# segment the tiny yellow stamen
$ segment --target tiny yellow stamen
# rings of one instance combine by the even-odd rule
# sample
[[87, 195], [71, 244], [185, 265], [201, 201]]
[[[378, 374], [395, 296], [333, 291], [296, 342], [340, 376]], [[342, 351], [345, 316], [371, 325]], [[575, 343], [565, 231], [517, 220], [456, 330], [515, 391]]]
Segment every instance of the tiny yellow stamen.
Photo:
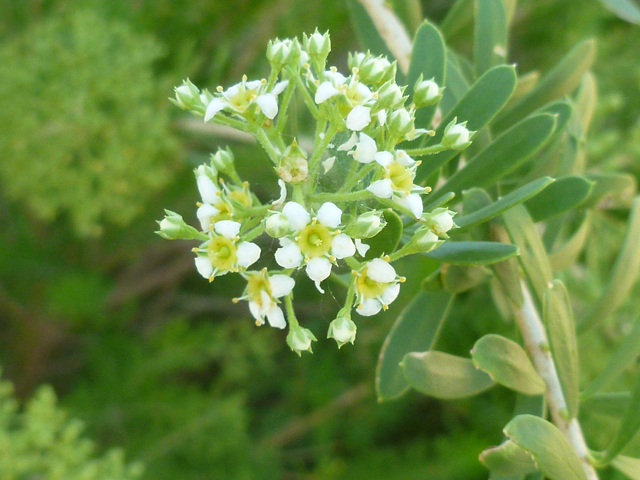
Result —
[[200, 250], [196, 247], [195, 247], [190, 250], [194, 253], [198, 253], [199, 251]]
[[357, 74], [359, 71], [358, 67], [353, 67], [352, 69], [352, 73], [355, 74]]
[[267, 82], [267, 80], [263, 78], [262, 80], [261, 78], [261, 85], [265, 85]]
[[261, 271], [261, 273], [266, 274], [268, 270], [266, 267], [263, 267]]
[[363, 309], [364, 307], [363, 303], [360, 303], [357, 307], [357, 309]]
[[310, 67], [310, 66], [306, 61], [303, 65], [303, 66], [305, 69], [309, 69]]
[[422, 163], [422, 161], [420, 160], [418, 161], [416, 161], [415, 166], [417, 167], [421, 165]]
[[197, 202], [196, 205], [197, 207], [201, 207], [203, 204], [202, 202]]
[[374, 99], [378, 99], [379, 95], [378, 96], [378, 92], [374, 92], [372, 95], [373, 100]]
[[336, 261], [336, 257], [332, 255], [330, 255], [329, 258], [331, 262], [335, 262]]
[[406, 277], [399, 277], [398, 281], [401, 283], [404, 283], [406, 281]]
[[382, 304], [382, 309], [384, 310], [388, 310], [389, 306], [386, 304]]
[[247, 76], [245, 75], [242, 76], [242, 81], [245, 82], [247, 81]]
[[263, 323], [261, 321], [257, 320], [256, 319], [255, 324], [258, 327], [262, 326]]
[[390, 262], [390, 257], [389, 255], [385, 255], [383, 258], [386, 262]]
[[234, 239], [235, 243], [236, 242], [240, 240], [240, 237], [239, 236], [235, 236]]
[[224, 90], [222, 86], [218, 86], [217, 85], [216, 90], [221, 93], [221, 92], [225, 91]]
[[335, 66], [331, 66], [330, 69], [331, 72], [335, 73], [337, 72], [337, 68]]
[[233, 299], [232, 297], [232, 301], [235, 305], [236, 304], [239, 302], [239, 298], [235, 297]]
[[432, 137], [435, 136], [436, 132], [434, 130], [430, 130], [428, 133], [428, 135]]
[[432, 188], [427, 186], [426, 188], [425, 186], [425, 192], [428, 193], [432, 191]]
[[351, 274], [357, 276], [359, 275], [358, 271], [354, 270], [353, 271], [352, 269]]
[[249, 182], [245, 181], [242, 183], [243, 187], [244, 187], [248, 188], [249, 186]]
[[213, 275], [209, 277], [209, 281], [210, 283], [214, 281], [215, 276]]

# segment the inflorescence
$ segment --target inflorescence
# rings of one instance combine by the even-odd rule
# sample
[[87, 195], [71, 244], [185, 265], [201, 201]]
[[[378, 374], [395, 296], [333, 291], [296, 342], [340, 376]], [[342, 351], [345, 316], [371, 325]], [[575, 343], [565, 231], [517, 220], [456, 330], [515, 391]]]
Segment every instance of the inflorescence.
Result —
[[[441, 207], [425, 213], [422, 199], [431, 189], [414, 183], [419, 162], [410, 157], [446, 150], [462, 150], [468, 146], [473, 135], [462, 122], [449, 124], [439, 145], [408, 152], [396, 146], [435, 132], [415, 126], [415, 109], [438, 103], [444, 91], [432, 80], [417, 79], [410, 107], [406, 105], [405, 88], [396, 85], [396, 63], [361, 52], [349, 56], [350, 76], [344, 76], [335, 67], [325, 68], [330, 48], [330, 35], [315, 33], [302, 39], [272, 40], [266, 51], [272, 69], [268, 79], [250, 81], [246, 79], [226, 90], [220, 86], [215, 93], [199, 89], [188, 80], [176, 88], [173, 103], [211, 122], [229, 126], [252, 134], [264, 149], [279, 177], [280, 197], [268, 203], [261, 203], [235, 171], [233, 152], [225, 148], [212, 155], [210, 165], [201, 165], [194, 171], [201, 200], [197, 212], [200, 230], [186, 224], [181, 216], [168, 210], [158, 233], [166, 239], [197, 239], [203, 243], [194, 249], [197, 272], [209, 281], [228, 273], [238, 273], [248, 282], [242, 295], [233, 301], [246, 300], [257, 325], [269, 324], [282, 329], [289, 325], [287, 342], [294, 352], [310, 351], [314, 333], [298, 324], [293, 305], [294, 272], [302, 269], [323, 294], [323, 282], [338, 270], [350, 271], [345, 304], [330, 325], [327, 336], [336, 340], [339, 346], [355, 340], [356, 326], [351, 317], [353, 308], [360, 316], [371, 316], [387, 308], [397, 297], [404, 278], [398, 275], [391, 263], [406, 255], [434, 250], [446, 240], [448, 231], [455, 227], [452, 211]], [[371, 259], [369, 241], [385, 228], [384, 209], [390, 209], [417, 224], [411, 239], [394, 252], [384, 252]], [[313, 150], [305, 151], [295, 139], [289, 144], [284, 135], [293, 94], [299, 95], [316, 123]], [[265, 255], [255, 240], [264, 233], [280, 241], [273, 258], [280, 269], [250, 270]]]

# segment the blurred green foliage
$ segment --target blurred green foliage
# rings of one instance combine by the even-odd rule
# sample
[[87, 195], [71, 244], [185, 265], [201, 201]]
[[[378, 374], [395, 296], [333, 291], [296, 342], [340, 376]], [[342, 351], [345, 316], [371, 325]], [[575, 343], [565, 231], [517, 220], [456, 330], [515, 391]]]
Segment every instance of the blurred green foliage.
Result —
[[[30, 398], [40, 382], [52, 382], [71, 416], [81, 418], [100, 450], [122, 445], [128, 458], [143, 461], [148, 479], [418, 479], [487, 478], [476, 457], [485, 446], [502, 441], [498, 433], [512, 413], [513, 393], [499, 387], [474, 399], [444, 403], [412, 394], [396, 402], [379, 405], [374, 401], [373, 374], [377, 355], [392, 318], [363, 322], [355, 347], [338, 350], [327, 341], [309, 358], [292, 356], [278, 331], [255, 328], [246, 311], [228, 301], [242, 289], [227, 278], [210, 286], [197, 277], [183, 245], [161, 245], [152, 233], [163, 206], [186, 212], [196, 199], [191, 168], [219, 146], [233, 141], [241, 175], [248, 174], [258, 195], [264, 194], [266, 172], [254, 170], [251, 159], [263, 153], [255, 146], [177, 123], [181, 113], [169, 106], [171, 86], [187, 76], [209, 87], [234, 83], [241, 74], [263, 76], [267, 66], [263, 53], [268, 38], [331, 29], [335, 64], [346, 64], [346, 52], [357, 48], [343, 2], [305, 2], [301, 0], [207, 1], [13, 0], [0, 4], [0, 220], [0, 359], [16, 385], [18, 398]], [[640, 174], [640, 76], [638, 27], [625, 23], [592, 0], [570, 2], [522, 0], [515, 13], [510, 58], [522, 73], [536, 68], [545, 73], [580, 38], [596, 36], [599, 50], [595, 71], [600, 98], [588, 143], [588, 164]], [[599, 213], [580, 264], [563, 273], [577, 311], [583, 311], [602, 289], [624, 233], [624, 212], [613, 209]], [[23, 414], [17, 412], [6, 383], [2, 387], [2, 429], [11, 421], [12, 446], [17, 449], [35, 440], [18, 427], [32, 417], [48, 436], [67, 435], [68, 466], [91, 457], [89, 444], [79, 438], [79, 424], [63, 419], [50, 389], [40, 389]], [[443, 336], [442, 350], [465, 355], [483, 330], [509, 334], [515, 327], [492, 305], [478, 306], [489, 290], [463, 293]], [[584, 380], [592, 378], [624, 336], [640, 308], [637, 288], [614, 321], [580, 339]], [[323, 331], [335, 314], [340, 302], [322, 301], [311, 288], [298, 299], [308, 327]], [[615, 429], [615, 419], [584, 413], [584, 426], [593, 447], [602, 447]], [[122, 457], [112, 453], [93, 461], [111, 475], [76, 478], [126, 478]], [[425, 14], [438, 22], [452, 1], [422, 2]], [[34, 463], [15, 477], [47, 473]], [[469, 29], [458, 37], [456, 47], [468, 45]], [[103, 232], [101, 237], [83, 241], [76, 238]], [[610, 388], [629, 386], [629, 377]], [[640, 451], [637, 440], [628, 454]]]

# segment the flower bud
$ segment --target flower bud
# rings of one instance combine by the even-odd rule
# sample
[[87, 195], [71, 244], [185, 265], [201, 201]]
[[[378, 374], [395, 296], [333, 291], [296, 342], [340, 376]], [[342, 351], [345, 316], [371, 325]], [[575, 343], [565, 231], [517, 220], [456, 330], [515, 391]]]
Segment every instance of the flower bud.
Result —
[[172, 102], [183, 109], [190, 109], [199, 104], [201, 104], [200, 93], [199, 89], [188, 79], [183, 81], [183, 85], [174, 88], [176, 99]]
[[462, 150], [466, 148], [471, 144], [470, 139], [475, 132], [470, 132], [466, 127], [466, 122], [459, 124], [456, 123], [456, 117], [450, 122], [445, 129], [441, 143], [447, 148], [455, 150]]
[[181, 215], [165, 209], [165, 218], [161, 221], [159, 221], [160, 230], [155, 232], [163, 238], [170, 240], [181, 239], [195, 239], [200, 236], [199, 232], [194, 228], [185, 223]]
[[395, 108], [403, 104], [404, 99], [403, 96], [404, 88], [401, 89], [395, 82], [389, 81], [382, 86], [377, 92], [378, 97], [376, 105], [378, 109]]
[[356, 335], [357, 328], [354, 322], [350, 318], [348, 310], [343, 309], [338, 314], [337, 318], [332, 321], [328, 329], [327, 338], [334, 338], [338, 344], [339, 349], [346, 343], [354, 343]]
[[457, 213], [444, 208], [438, 208], [429, 214], [427, 220], [427, 224], [436, 235], [447, 237], [446, 233], [454, 227], [453, 216]]
[[321, 34], [316, 30], [311, 36], [304, 36], [304, 46], [311, 59], [319, 69], [320, 68], [323, 72], [327, 57], [331, 49], [331, 43], [329, 33]]
[[306, 160], [307, 154], [298, 144], [295, 138], [293, 142], [285, 151], [283, 157], [277, 170], [277, 172], [284, 181], [290, 183], [299, 183], [305, 180], [308, 176], [308, 164]]
[[212, 166], [220, 172], [224, 173], [229, 174], [234, 171], [234, 156], [231, 150], [227, 147], [226, 149], [219, 148], [217, 152], [211, 155], [211, 162]]
[[408, 133], [414, 129], [414, 120], [409, 112], [406, 109], [402, 108], [393, 111], [389, 117], [388, 124], [390, 131], [399, 136], [402, 136]]
[[361, 81], [367, 84], [379, 84], [387, 75], [389, 68], [391, 68], [391, 64], [384, 56], [377, 57], [373, 57], [369, 54], [361, 57], [359, 56], [354, 57], [352, 64], [353, 64], [353, 68], [358, 68], [358, 74], [360, 81]]
[[311, 342], [317, 340], [313, 333], [309, 330], [305, 328], [297, 326], [291, 326], [288, 334], [286, 340], [287, 343], [292, 350], [300, 356], [302, 351], [308, 351], [312, 353]]
[[269, 41], [266, 55], [273, 69], [279, 71], [286, 65], [297, 66], [300, 58], [300, 46], [297, 39], [287, 39], [281, 40], [277, 39], [273, 41]]
[[277, 238], [281, 238], [290, 233], [290, 226], [289, 222], [287, 218], [283, 213], [279, 212], [274, 212], [269, 216], [268, 216], [265, 222], [265, 227], [266, 233], [272, 237]]
[[416, 107], [420, 107], [435, 104], [441, 97], [441, 91], [437, 84], [432, 80], [417, 81], [414, 90], [413, 101]]
[[412, 241], [415, 246], [417, 251], [426, 253], [433, 250], [443, 243], [444, 241], [440, 240], [436, 234], [429, 228], [425, 226], [418, 229], [413, 236]]
[[382, 217], [382, 212], [371, 210], [359, 216], [347, 226], [345, 233], [352, 238], [370, 238], [378, 234], [384, 227], [386, 223]]

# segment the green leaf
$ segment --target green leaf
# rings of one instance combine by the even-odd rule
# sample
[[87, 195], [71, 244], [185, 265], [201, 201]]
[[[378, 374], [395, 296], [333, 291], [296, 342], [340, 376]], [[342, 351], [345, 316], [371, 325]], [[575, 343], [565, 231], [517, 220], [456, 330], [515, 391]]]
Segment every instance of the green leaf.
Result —
[[581, 82], [584, 72], [590, 68], [595, 58], [596, 48], [594, 40], [587, 40], [577, 45], [528, 93], [496, 119], [494, 126], [498, 131], [504, 130], [548, 102], [566, 95], [575, 89]]
[[447, 115], [464, 96], [469, 91], [469, 84], [463, 75], [452, 54], [452, 50], [447, 49], [447, 56], [445, 80], [445, 90], [439, 106], [443, 115]]
[[488, 373], [495, 382], [513, 390], [529, 395], [536, 395], [543, 394], [546, 389], [546, 385], [536, 371], [524, 349], [518, 344], [502, 336], [494, 334], [484, 336], [477, 341], [471, 351], [472, 360], [476, 367]]
[[591, 215], [589, 211], [586, 211], [582, 222], [576, 232], [572, 235], [570, 239], [560, 247], [554, 250], [550, 253], [549, 258], [553, 271], [558, 271], [566, 269], [573, 265], [578, 258], [585, 244], [589, 232], [591, 220]]
[[[440, 86], [445, 86], [446, 60], [446, 49], [443, 37], [437, 28], [425, 20], [418, 30], [414, 40], [411, 58], [407, 80], [408, 85], [405, 94], [412, 97], [414, 85], [422, 73], [424, 80], [432, 79]], [[433, 117], [437, 108], [437, 104], [416, 109], [415, 124], [417, 128], [430, 128]]]
[[583, 133], [588, 132], [595, 109], [597, 98], [597, 87], [594, 75], [590, 72], [586, 72], [583, 78], [576, 100], [576, 111], [581, 127]]
[[513, 243], [519, 247], [520, 253], [519, 259], [522, 266], [534, 289], [538, 299], [542, 299], [547, 286], [553, 277], [550, 263], [540, 236], [532, 220], [524, 206], [519, 205], [503, 213], [504, 224]]
[[631, 441], [640, 430], [640, 369], [637, 369], [635, 379], [630, 398], [626, 411], [622, 418], [617, 432], [609, 447], [602, 456], [596, 456], [597, 464], [604, 466], [611, 462]]
[[459, 32], [466, 29], [473, 19], [473, 0], [456, 0], [455, 2], [448, 11], [446, 16], [441, 24], [441, 30], [446, 39], [449, 40]]
[[609, 360], [606, 366], [602, 371], [589, 385], [581, 394], [581, 398], [587, 398], [598, 392], [603, 388], [611, 381], [617, 378], [630, 364], [634, 363], [640, 355], [640, 317], [638, 317], [635, 322], [633, 327], [622, 343], [617, 349], [613, 356]]
[[475, 27], [474, 50], [474, 63], [476, 76], [479, 76], [492, 67], [497, 65], [504, 64], [507, 56], [507, 39], [508, 29], [507, 12], [503, 0], [475, 0]]
[[[496, 201], [477, 210], [470, 214], [465, 214], [464, 216], [455, 218], [455, 223], [461, 228], [469, 228], [491, 219], [516, 205], [520, 204], [540, 193], [556, 180], [549, 177], [543, 177], [529, 183], [510, 193]], [[463, 197], [466, 201], [468, 190]]]
[[599, 0], [601, 4], [621, 18], [628, 22], [640, 25], [640, 8], [634, 0]]
[[451, 293], [443, 291], [437, 292], [428, 292], [420, 291], [399, 315], [386, 338], [379, 357], [376, 372], [376, 391], [380, 401], [388, 400], [399, 397], [409, 389], [409, 385], [399, 364], [406, 354], [415, 351], [429, 350], [433, 348], [438, 337], [442, 325], [454, 297]]
[[610, 276], [609, 282], [603, 293], [587, 315], [578, 325], [579, 334], [602, 322], [615, 312], [625, 299], [636, 281], [640, 270], [640, 232], [640, 197], [635, 197], [633, 203], [625, 239]]
[[545, 291], [543, 311], [543, 318], [548, 334], [551, 350], [567, 404], [568, 412], [571, 418], [577, 417], [578, 409], [579, 380], [578, 375], [578, 352], [575, 325], [567, 290], [561, 280], [554, 280]]
[[581, 411], [588, 410], [597, 414], [610, 416], [619, 419], [627, 410], [631, 396], [630, 392], [622, 391], [624, 392], [619, 392], [597, 393], [583, 400], [581, 398], [580, 407]]
[[383, 210], [384, 221], [386, 221], [386, 225], [378, 234], [366, 241], [370, 247], [364, 259], [368, 260], [379, 257], [385, 254], [389, 254], [395, 251], [402, 235], [403, 227], [402, 219], [391, 209]]
[[[608, 208], [611, 208], [612, 204], [621, 203], [628, 206], [637, 188], [635, 177], [629, 174], [621, 173], [591, 173], [584, 176], [589, 180], [595, 182], [595, 184], [589, 196], [585, 201], [583, 205], [584, 208], [592, 208], [604, 200], [608, 204]], [[619, 200], [615, 203], [611, 200]]]
[[442, 399], [458, 399], [475, 395], [495, 385], [490, 376], [481, 370], [477, 370], [471, 360], [437, 351], [431, 351], [422, 353], [408, 353], [402, 361], [401, 365], [408, 383], [416, 390], [426, 395]]
[[447, 241], [436, 249], [426, 254], [427, 257], [449, 264], [460, 265], [485, 265], [499, 262], [518, 255], [518, 248], [513, 245], [496, 242], [457, 242]]
[[516, 87], [514, 92], [512, 96], [509, 100], [505, 108], [509, 108], [514, 104], [521, 98], [532, 90], [538, 82], [540, 75], [538, 71], [531, 71], [531, 72], [518, 76]]
[[490, 270], [483, 266], [470, 266], [444, 265], [442, 273], [442, 284], [443, 288], [452, 293], [461, 293], [469, 290], [485, 282], [490, 278], [492, 274]]
[[422, 8], [419, 0], [391, 0], [390, 2], [394, 11], [412, 36], [417, 31], [420, 26], [421, 20], [423, 17]]
[[498, 446], [491, 447], [483, 451], [480, 455], [479, 459], [491, 472], [506, 476], [523, 476], [536, 470], [536, 466], [532, 457], [528, 452], [509, 440]]
[[640, 459], [620, 455], [612, 461], [613, 467], [620, 471], [632, 480], [640, 480]]
[[594, 183], [581, 176], [568, 176], [559, 179], [546, 189], [539, 195], [527, 201], [525, 205], [531, 216], [534, 222], [544, 221], [573, 209], [583, 203], [590, 193]]
[[492, 185], [499, 179], [525, 161], [542, 148], [552, 135], [556, 124], [555, 116], [545, 113], [532, 116], [515, 125], [497, 138], [487, 147], [470, 160], [468, 164], [450, 177], [446, 183], [430, 194], [426, 205], [428, 209], [430, 203], [436, 200], [445, 192], [453, 192], [457, 195], [463, 190], [473, 186], [480, 187]]
[[[479, 130], [489, 123], [494, 116], [501, 110], [515, 89], [516, 77], [514, 66], [501, 65], [493, 68], [488, 71], [474, 83], [466, 93], [446, 116], [436, 130], [435, 136], [428, 140], [427, 144], [435, 144], [441, 141], [446, 126], [456, 117], [458, 122], [467, 121], [467, 129], [475, 131]], [[424, 163], [418, 170], [415, 182], [421, 182], [460, 152], [454, 151], [445, 151], [429, 157], [429, 161]], [[448, 82], [451, 76], [447, 73]]]
[[560, 431], [551, 423], [539, 417], [531, 415], [518, 415], [506, 425], [504, 431], [508, 438], [532, 455], [540, 471], [551, 480], [587, 480], [581, 461], [572, 447]]

